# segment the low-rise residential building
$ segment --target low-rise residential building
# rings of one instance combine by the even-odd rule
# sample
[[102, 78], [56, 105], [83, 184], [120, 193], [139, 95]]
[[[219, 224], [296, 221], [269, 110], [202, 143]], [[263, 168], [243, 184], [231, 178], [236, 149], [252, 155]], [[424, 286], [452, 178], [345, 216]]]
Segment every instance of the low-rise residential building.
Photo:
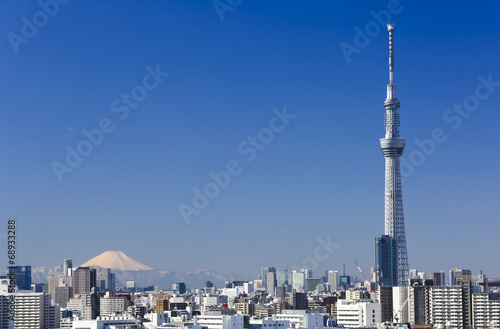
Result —
[[255, 304], [251, 303], [235, 303], [235, 308], [238, 314], [247, 315], [253, 316], [255, 313]]

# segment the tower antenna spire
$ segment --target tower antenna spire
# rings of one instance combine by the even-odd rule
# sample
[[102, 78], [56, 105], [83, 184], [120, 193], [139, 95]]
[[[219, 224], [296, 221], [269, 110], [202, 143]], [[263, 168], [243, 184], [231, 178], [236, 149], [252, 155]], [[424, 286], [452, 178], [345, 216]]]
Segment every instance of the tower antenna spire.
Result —
[[389, 33], [389, 65], [390, 81], [391, 86], [393, 83], [394, 60], [393, 53], [393, 36], [394, 24], [387, 24], [387, 28]]

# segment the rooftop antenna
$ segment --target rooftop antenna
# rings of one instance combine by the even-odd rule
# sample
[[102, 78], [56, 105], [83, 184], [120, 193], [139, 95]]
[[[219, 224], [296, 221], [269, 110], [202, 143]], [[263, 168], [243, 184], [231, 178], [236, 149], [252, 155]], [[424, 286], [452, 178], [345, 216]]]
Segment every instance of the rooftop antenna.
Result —
[[345, 263], [343, 266], [343, 276], [345, 276]]

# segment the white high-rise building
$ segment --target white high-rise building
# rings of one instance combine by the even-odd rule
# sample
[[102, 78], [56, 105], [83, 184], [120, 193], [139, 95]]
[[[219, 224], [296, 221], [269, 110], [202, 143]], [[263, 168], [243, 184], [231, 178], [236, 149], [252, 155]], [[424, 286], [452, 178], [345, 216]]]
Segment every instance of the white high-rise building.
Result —
[[9, 301], [10, 303], [9, 295], [5, 294], [6, 295], [0, 294], [0, 329], [13, 329], [14, 327], [14, 322], [10, 319], [11, 315], [9, 312]]
[[400, 104], [396, 94], [396, 86], [393, 79], [393, 70], [394, 66], [393, 57], [393, 36], [394, 24], [388, 24], [389, 38], [389, 64], [390, 82], [387, 86], [387, 97], [384, 103], [385, 111], [385, 125], [386, 129], [385, 138], [380, 139], [380, 143], [385, 159], [385, 234], [396, 240], [396, 260], [398, 285], [406, 287], [409, 283], [409, 267], [407, 253], [402, 194], [402, 186], [400, 162], [400, 158], [403, 152], [405, 144], [405, 139], [400, 137], [399, 132], [399, 115], [398, 111]]
[[328, 283], [330, 288], [330, 292], [333, 292], [338, 291], [339, 281], [339, 276], [338, 271], [328, 271]]
[[397, 323], [415, 323], [415, 314], [414, 310], [415, 308], [414, 301], [415, 303], [413, 287], [408, 286], [406, 287], [393, 287], [392, 291], [393, 293], [393, 313], [397, 319]]
[[293, 282], [292, 289], [296, 290], [296, 292], [302, 292], [304, 291], [305, 283], [305, 273], [300, 271], [293, 270], [292, 273], [292, 280]]
[[51, 305], [51, 296], [45, 293], [38, 293], [30, 291], [18, 291], [15, 295], [15, 306], [14, 329], [51, 329], [60, 327], [60, 310], [58, 305], [54, 306]]
[[463, 315], [462, 292], [462, 286], [430, 286], [428, 294], [428, 303], [429, 307], [428, 312], [428, 321], [435, 327], [440, 327], [448, 329], [463, 329]]
[[2, 279], [0, 282], [0, 329], [14, 329], [14, 321], [10, 319], [12, 319], [12, 315], [9, 308], [11, 299], [10, 300], [10, 295], [12, 295], [8, 293], [9, 279]]
[[496, 295], [490, 295], [487, 293], [472, 293], [472, 316], [473, 328], [481, 328], [496, 329], [500, 329], [500, 296]]
[[301, 268], [303, 269], [299, 270], [305, 274], [305, 278], [307, 279], [309, 278], [313, 278], [313, 273], [312, 269], [305, 268]]
[[254, 283], [252, 282], [245, 282], [243, 285], [243, 291], [248, 295], [252, 295], [254, 291]]
[[266, 291], [268, 294], [272, 294], [275, 292], [276, 282], [276, 273], [272, 272], [268, 272], [266, 275]]

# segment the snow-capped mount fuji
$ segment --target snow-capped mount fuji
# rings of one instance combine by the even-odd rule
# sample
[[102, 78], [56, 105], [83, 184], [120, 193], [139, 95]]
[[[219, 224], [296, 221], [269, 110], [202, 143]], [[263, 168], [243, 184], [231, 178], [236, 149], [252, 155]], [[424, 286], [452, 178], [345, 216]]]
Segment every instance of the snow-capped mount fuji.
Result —
[[105, 268], [110, 268], [111, 270], [128, 271], [146, 271], [154, 269], [141, 263], [131, 258], [120, 251], [107, 251], [89, 260], [80, 266], [84, 267], [88, 267], [95, 266]]
[[163, 288], [171, 287], [174, 282], [185, 282], [190, 287], [201, 287], [205, 286], [206, 281], [211, 281], [218, 286], [222, 286], [227, 280], [232, 280], [231, 276], [224, 276], [207, 269], [202, 269], [197, 271], [184, 273], [178, 273], [168, 270], [154, 269], [135, 260], [120, 251], [106, 251], [82, 264], [81, 267], [107, 268], [111, 269], [116, 275], [116, 280], [120, 285], [124, 286], [127, 281], [131, 280], [135, 281], [137, 286], [142, 287], [150, 285], [157, 285]]

